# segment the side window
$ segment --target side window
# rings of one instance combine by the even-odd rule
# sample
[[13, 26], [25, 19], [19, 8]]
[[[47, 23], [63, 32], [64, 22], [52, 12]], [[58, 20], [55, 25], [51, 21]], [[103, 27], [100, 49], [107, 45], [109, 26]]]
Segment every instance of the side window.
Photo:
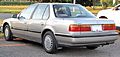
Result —
[[22, 11], [19, 16], [20, 19], [30, 19], [31, 16], [37, 5], [38, 4], [34, 4], [30, 6]]
[[49, 18], [50, 14], [50, 7], [48, 5], [43, 16], [43, 18], [44, 20]]
[[42, 4], [40, 4], [36, 9], [32, 17], [32, 19], [42, 19], [43, 13], [44, 15], [45, 10], [48, 5]]

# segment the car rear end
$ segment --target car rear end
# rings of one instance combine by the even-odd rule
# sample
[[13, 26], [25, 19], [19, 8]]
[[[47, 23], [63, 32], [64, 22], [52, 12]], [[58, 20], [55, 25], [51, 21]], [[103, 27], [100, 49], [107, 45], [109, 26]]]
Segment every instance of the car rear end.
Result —
[[[87, 20], [73, 19], [75, 23], [73, 24], [69, 24], [68, 27], [70, 27], [65, 29], [68, 29], [69, 34], [67, 35], [57, 35], [57, 39], [59, 43], [59, 44], [69, 46], [82, 46], [97, 45], [104, 45], [113, 44], [118, 37], [118, 33], [116, 32], [116, 28], [114, 22], [115, 21], [107, 20], [96, 20], [92, 19], [88, 20], [87, 18]], [[66, 24], [65, 26], [67, 26]]]

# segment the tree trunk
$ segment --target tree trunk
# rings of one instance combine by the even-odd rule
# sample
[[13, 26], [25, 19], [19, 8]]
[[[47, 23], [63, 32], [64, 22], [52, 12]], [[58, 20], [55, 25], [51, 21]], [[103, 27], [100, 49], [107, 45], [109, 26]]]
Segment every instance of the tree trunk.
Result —
[[49, 1], [52, 2], [52, 0]]
[[44, 1], [42, 0], [36, 0], [36, 1], [41, 3], [42, 2]]
[[61, 2], [62, 4], [62, 0], [58, 0]]
[[113, 6], [117, 4], [118, 2], [118, 0], [113, 0]]
[[73, 4], [76, 4], [76, 0], [73, 0]]
[[116, 0], [113, 0], [113, 5], [117, 4], [116, 3]]
[[95, 9], [95, 5], [96, 1], [95, 0], [91, 1], [93, 2], [93, 7], [91, 8]]

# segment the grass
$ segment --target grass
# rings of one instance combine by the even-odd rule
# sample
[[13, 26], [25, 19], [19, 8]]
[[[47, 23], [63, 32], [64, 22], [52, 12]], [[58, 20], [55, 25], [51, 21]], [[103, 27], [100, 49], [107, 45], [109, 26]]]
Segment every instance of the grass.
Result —
[[[103, 10], [101, 6], [96, 6], [95, 9], [94, 9], [90, 7], [85, 7], [94, 14], [96, 14], [101, 10]], [[113, 7], [109, 7], [107, 9], [111, 8]]]
[[[0, 32], [0, 38], [3, 38], [3, 33]], [[0, 19], [0, 27], [3, 21], [3, 19]]]
[[4, 34], [0, 32], [0, 39], [3, 38], [4, 35], [2, 35]]
[[0, 6], [0, 13], [18, 13], [22, 10], [28, 6]]
[[18, 13], [22, 10], [12, 10], [6, 9], [2, 9], [1, 8], [0, 13], [11, 13], [16, 14], [14, 13]]
[[101, 8], [92, 9], [91, 7], [90, 7], [85, 7], [94, 14], [96, 14], [101, 10], [103, 9]]
[[0, 27], [3, 21], [3, 19], [0, 19]]

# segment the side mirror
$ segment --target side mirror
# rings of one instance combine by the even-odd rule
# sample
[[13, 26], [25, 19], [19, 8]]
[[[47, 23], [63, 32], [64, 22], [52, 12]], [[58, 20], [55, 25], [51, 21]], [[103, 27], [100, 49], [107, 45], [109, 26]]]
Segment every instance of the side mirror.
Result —
[[25, 19], [25, 17], [21, 16], [19, 17], [17, 18], [19, 19]]
[[12, 15], [12, 18], [17, 18], [17, 14], [13, 14], [15, 15]]

